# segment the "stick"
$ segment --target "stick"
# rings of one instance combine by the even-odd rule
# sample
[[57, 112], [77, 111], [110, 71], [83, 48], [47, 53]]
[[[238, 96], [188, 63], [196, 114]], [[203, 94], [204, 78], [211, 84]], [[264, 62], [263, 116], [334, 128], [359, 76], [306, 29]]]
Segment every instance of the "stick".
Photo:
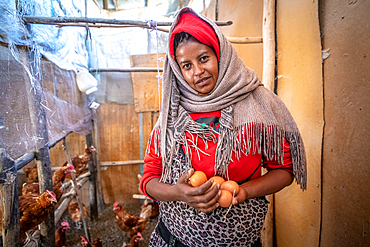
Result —
[[[143, 21], [133, 20], [121, 20], [111, 19], [97, 18], [75, 17], [50, 17], [28, 16], [23, 16], [23, 21], [33, 24], [48, 24], [57, 25], [65, 23], [90, 23], [94, 24], [99, 23], [112, 24], [129, 25], [142, 27], [140, 26], [148, 26], [147, 22]], [[233, 21], [215, 21], [216, 25], [221, 26], [227, 26], [232, 25]], [[171, 26], [173, 22], [157, 22], [157, 26]]]
[[[84, 216], [83, 212], [83, 208], [79, 198], [79, 192], [77, 187], [77, 183], [76, 179], [75, 172], [73, 172], [71, 173], [72, 181], [72, 187], [75, 188], [76, 188], [76, 199], [78, 203], [80, 209], [81, 215], [82, 220], [86, 237], [90, 243], [90, 237], [89, 232], [87, 227], [87, 223]], [[72, 160], [69, 153], [65, 137], [63, 140], [64, 151], [65, 150], [67, 157], [68, 163], [72, 164]]]

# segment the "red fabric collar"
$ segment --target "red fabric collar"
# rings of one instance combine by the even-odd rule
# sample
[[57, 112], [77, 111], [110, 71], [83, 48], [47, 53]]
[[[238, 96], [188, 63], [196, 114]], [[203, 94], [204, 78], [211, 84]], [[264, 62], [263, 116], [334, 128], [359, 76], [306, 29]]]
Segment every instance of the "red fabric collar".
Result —
[[215, 32], [211, 26], [204, 21], [197, 17], [194, 13], [190, 12], [185, 12], [181, 14], [181, 15], [176, 26], [173, 30], [170, 37], [169, 44], [170, 54], [175, 61], [173, 45], [174, 43], [174, 37], [176, 33], [185, 32], [189, 33], [194, 37], [200, 42], [208, 46], [213, 47], [216, 53], [218, 60], [220, 60], [220, 55], [219, 42]]

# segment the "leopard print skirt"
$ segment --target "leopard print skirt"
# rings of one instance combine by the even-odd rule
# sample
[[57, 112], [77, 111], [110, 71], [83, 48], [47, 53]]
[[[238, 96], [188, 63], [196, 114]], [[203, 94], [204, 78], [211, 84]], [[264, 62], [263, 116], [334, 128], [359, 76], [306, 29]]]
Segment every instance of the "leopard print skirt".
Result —
[[[264, 197], [245, 200], [242, 204], [232, 206], [228, 213], [228, 208], [219, 208], [209, 213], [204, 213], [189, 206], [184, 202], [179, 201], [159, 202], [160, 213], [159, 217], [172, 235], [185, 245], [190, 247], [213, 246], [225, 247], [238, 246], [246, 246], [250, 247], [260, 240], [261, 232], [268, 207], [268, 202]], [[152, 234], [149, 246], [152, 247], [167, 246], [167, 244], [155, 230]], [[180, 162], [174, 162], [178, 164], [182, 162], [182, 166], [174, 164], [175, 171], [173, 172], [174, 176], [172, 180], [174, 185], [177, 182], [179, 175], [184, 173], [186, 169], [180, 169], [180, 167], [185, 167], [185, 160], [179, 157]]]

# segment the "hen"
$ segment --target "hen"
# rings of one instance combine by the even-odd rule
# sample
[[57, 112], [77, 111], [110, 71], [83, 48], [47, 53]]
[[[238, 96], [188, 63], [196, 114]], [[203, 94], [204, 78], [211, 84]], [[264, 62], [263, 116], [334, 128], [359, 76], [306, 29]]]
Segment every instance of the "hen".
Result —
[[89, 241], [85, 238], [81, 236], [81, 246], [84, 247], [100, 247], [104, 246], [102, 244], [102, 240], [100, 238], [96, 238], [93, 242], [89, 243]]
[[62, 222], [60, 227], [55, 231], [55, 247], [62, 247], [66, 245], [66, 232], [68, 231], [69, 227], [69, 226], [68, 222]]
[[[69, 164], [66, 165], [61, 167], [55, 171], [52, 178], [53, 182], [53, 190], [56, 195], [57, 202], [58, 201], [59, 201], [64, 191], [64, 187], [63, 184], [66, 176], [70, 175], [74, 170], [74, 169], [73, 165]], [[23, 185], [22, 191], [22, 195], [25, 195], [29, 193], [39, 193], [39, 186], [38, 182], [35, 182], [31, 183], [27, 183]]]
[[32, 166], [34, 167], [30, 167], [28, 168], [24, 167], [23, 170], [26, 176], [26, 183], [29, 183], [38, 182], [38, 177], [37, 166]]
[[53, 192], [47, 190], [41, 194], [34, 194], [32, 193], [20, 196], [19, 199], [20, 223], [20, 233], [22, 237], [28, 230], [33, 228], [41, 223], [45, 220], [53, 206], [57, 201]]
[[[70, 202], [68, 206], [68, 211], [71, 216], [72, 219], [75, 223], [82, 222], [82, 218], [80, 209], [78, 205], [78, 203], [76, 197], [73, 197], [73, 198]], [[83, 213], [86, 219], [88, 217], [88, 213], [87, 208], [82, 202], [83, 212]]]
[[[76, 178], [83, 173], [84, 169], [85, 170], [90, 159], [90, 154], [97, 150], [92, 146], [90, 147], [85, 149], [85, 153], [81, 155], [72, 158], [72, 164], [74, 167], [76, 172], [75, 177], [76, 175]], [[67, 175], [66, 178], [71, 179], [71, 175]], [[62, 166], [65, 166], [69, 163], [67, 162]]]
[[63, 184], [66, 177], [67, 176], [71, 176], [69, 175], [73, 172], [75, 172], [74, 166], [70, 164], [65, 165], [67, 166], [63, 166], [56, 170], [54, 173], [52, 178], [53, 182], [53, 189], [56, 196], [57, 201], [59, 201], [62, 196], [64, 191], [64, 187]]
[[122, 247], [137, 247], [139, 246], [139, 242], [143, 240], [143, 238], [140, 232], [139, 232], [131, 238], [130, 245], [126, 245], [125, 242]]
[[141, 206], [141, 210], [140, 217], [145, 218], [153, 219], [159, 215], [159, 204], [156, 202], [149, 202], [149, 200], [147, 199], [145, 199], [143, 205]]
[[129, 233], [130, 237], [132, 237], [138, 233], [139, 232], [143, 232], [146, 226], [147, 220], [148, 222], [149, 218], [143, 218], [139, 216], [130, 214], [126, 212], [125, 208], [121, 205], [118, 204], [118, 202], [114, 202], [113, 209], [116, 214], [116, 222], [119, 228], [124, 231], [128, 233]]

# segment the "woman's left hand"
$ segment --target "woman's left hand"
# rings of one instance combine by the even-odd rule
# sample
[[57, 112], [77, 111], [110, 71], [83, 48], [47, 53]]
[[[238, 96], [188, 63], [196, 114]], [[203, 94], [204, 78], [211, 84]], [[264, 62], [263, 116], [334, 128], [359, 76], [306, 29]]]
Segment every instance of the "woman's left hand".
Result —
[[239, 188], [239, 192], [233, 199], [232, 204], [234, 205], [243, 203], [246, 199], [248, 195], [247, 191], [244, 188], [240, 187]]

